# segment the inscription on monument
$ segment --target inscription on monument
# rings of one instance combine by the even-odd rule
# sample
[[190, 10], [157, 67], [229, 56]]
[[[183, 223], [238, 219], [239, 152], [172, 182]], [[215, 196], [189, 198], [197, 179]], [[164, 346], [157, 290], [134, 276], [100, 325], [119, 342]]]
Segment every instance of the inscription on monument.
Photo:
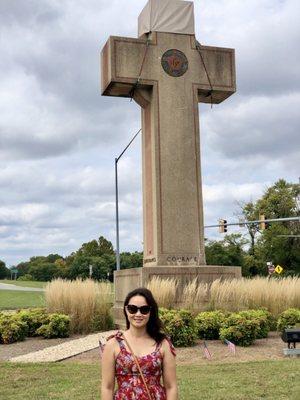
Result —
[[176, 265], [180, 265], [183, 263], [187, 264], [188, 265], [196, 265], [198, 262], [199, 261], [197, 256], [177, 256], [173, 255], [175, 256], [168, 256], [167, 259], [167, 263], [169, 264]]
[[184, 53], [178, 50], [174, 49], [170, 49], [165, 52], [162, 57], [161, 62], [163, 68], [165, 72], [169, 75], [173, 77], [179, 77], [183, 75], [187, 71], [188, 67], [188, 62], [187, 58]]

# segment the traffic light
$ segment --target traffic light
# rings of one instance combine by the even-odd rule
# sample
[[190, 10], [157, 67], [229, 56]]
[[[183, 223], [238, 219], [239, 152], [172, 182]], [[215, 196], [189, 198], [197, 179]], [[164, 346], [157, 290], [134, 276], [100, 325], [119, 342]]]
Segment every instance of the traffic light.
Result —
[[265, 216], [264, 214], [260, 214], [259, 217], [259, 228], [260, 230], [264, 230], [266, 229]]
[[227, 220], [223, 219], [220, 219], [219, 222], [219, 232], [222, 233], [226, 233], [227, 231]]

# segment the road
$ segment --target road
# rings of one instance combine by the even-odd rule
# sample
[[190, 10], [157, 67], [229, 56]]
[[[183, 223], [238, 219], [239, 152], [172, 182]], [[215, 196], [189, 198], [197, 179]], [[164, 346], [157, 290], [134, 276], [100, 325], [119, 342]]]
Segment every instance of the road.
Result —
[[36, 291], [41, 292], [45, 290], [41, 288], [24, 287], [18, 286], [12, 284], [8, 284], [0, 283], [0, 290], [9, 290], [26, 291]]

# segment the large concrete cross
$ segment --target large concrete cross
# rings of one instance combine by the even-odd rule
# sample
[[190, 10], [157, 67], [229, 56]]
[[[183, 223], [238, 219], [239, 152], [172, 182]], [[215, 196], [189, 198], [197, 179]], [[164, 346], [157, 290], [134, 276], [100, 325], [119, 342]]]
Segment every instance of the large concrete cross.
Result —
[[194, 34], [187, 34], [156, 31], [142, 35], [139, 39], [120, 37], [110, 37], [102, 50], [102, 94], [107, 96], [132, 97], [142, 107], [143, 194], [144, 236], [144, 266], [189, 265], [205, 265], [203, 210], [201, 175], [198, 102], [219, 103], [235, 92], [235, 66], [233, 49], [203, 46], [199, 50]]

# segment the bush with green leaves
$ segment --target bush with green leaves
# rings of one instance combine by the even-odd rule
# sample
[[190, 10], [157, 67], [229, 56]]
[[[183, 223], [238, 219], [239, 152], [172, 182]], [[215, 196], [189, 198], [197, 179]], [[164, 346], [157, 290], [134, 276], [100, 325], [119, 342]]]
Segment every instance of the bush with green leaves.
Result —
[[277, 325], [277, 330], [281, 332], [282, 332], [287, 328], [291, 328], [295, 326], [300, 323], [300, 309], [292, 308], [291, 308], [279, 314]]
[[258, 318], [254, 318], [250, 319], [245, 316], [238, 313], [232, 313], [222, 324], [220, 330], [220, 339], [223, 340], [227, 339], [237, 345], [244, 346], [250, 346], [255, 340], [260, 327]]
[[0, 320], [0, 343], [8, 344], [19, 341], [23, 341], [26, 337], [28, 333], [28, 327], [26, 323], [22, 321], [18, 318], [17, 314], [5, 314], [7, 315], [2, 314]]
[[224, 322], [226, 315], [221, 311], [208, 311], [199, 313], [195, 318], [196, 329], [198, 338], [203, 339], [211, 340], [215, 340], [219, 339], [219, 332], [222, 322]]
[[43, 336], [45, 338], [62, 338], [69, 337], [70, 331], [70, 317], [66, 315], [62, 314], [54, 313], [53, 314], [49, 314], [49, 320], [48, 324], [43, 325], [39, 328], [36, 330], [37, 335]]
[[31, 337], [33, 336], [37, 336], [37, 329], [41, 327], [42, 325], [50, 323], [49, 322], [49, 314], [47, 314], [46, 309], [42, 308], [37, 308], [35, 309], [23, 310], [19, 310], [17, 314], [18, 318], [22, 321], [26, 323], [28, 327], [28, 336]]
[[115, 326], [113, 317], [110, 312], [108, 313], [96, 313], [91, 321], [90, 332], [104, 331], [107, 330], [113, 330]]
[[259, 327], [256, 333], [256, 339], [267, 338], [270, 330], [270, 326], [272, 315], [265, 309], [254, 309], [252, 310], [241, 311], [240, 310], [239, 315], [243, 316], [248, 319], [251, 320], [257, 321], [259, 323]]
[[159, 315], [164, 327], [165, 332], [170, 338], [174, 345], [178, 347], [186, 347], [194, 345], [197, 338], [195, 323], [192, 313], [186, 310], [168, 310], [160, 309]]
[[19, 277], [18, 278], [17, 280], [20, 281], [32, 281], [34, 280], [31, 274], [25, 274]]

